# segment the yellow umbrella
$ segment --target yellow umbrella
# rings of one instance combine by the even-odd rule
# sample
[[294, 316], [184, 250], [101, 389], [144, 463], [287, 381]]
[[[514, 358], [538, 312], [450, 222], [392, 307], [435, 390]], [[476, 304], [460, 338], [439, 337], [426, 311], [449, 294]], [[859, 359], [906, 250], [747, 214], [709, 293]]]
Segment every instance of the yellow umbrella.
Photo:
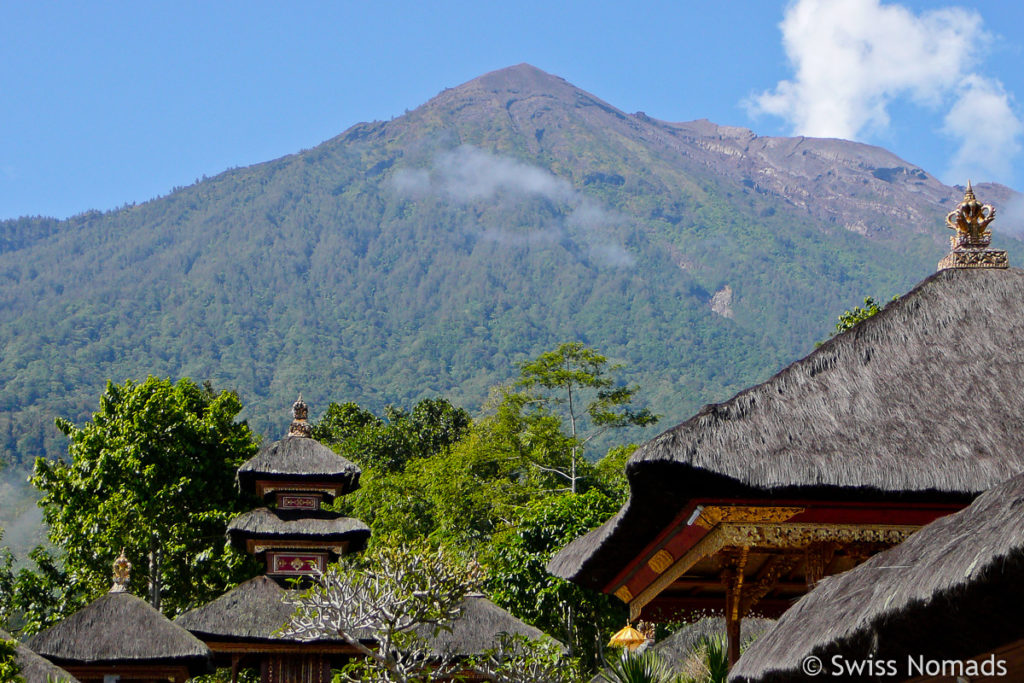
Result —
[[608, 645], [611, 647], [622, 647], [632, 651], [643, 645], [647, 641], [647, 637], [641, 632], [628, 623], [625, 627], [613, 635]]

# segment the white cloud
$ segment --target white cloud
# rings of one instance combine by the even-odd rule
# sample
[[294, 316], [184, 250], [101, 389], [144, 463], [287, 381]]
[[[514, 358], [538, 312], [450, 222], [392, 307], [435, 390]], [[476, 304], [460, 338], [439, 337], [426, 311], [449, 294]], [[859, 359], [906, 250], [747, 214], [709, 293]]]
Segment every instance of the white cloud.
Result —
[[587, 245], [592, 258], [607, 265], [626, 267], [633, 265], [634, 259], [622, 245], [602, 234], [604, 229], [623, 221], [621, 216], [606, 209], [593, 199], [577, 191], [571, 183], [545, 169], [505, 156], [494, 154], [469, 145], [465, 145], [437, 156], [430, 169], [399, 169], [391, 177], [392, 188], [401, 195], [419, 197], [429, 194], [446, 197], [460, 203], [487, 200], [501, 193], [523, 196], [539, 196], [564, 205], [570, 210], [563, 227], [540, 226], [514, 234], [490, 228], [483, 229], [480, 238], [508, 245], [527, 246], [556, 242], [562, 237], [566, 226], [582, 230], [580, 236]]
[[[789, 122], [795, 135], [860, 139], [865, 134], [884, 130], [889, 124], [889, 104], [903, 97], [929, 108], [949, 111], [943, 131], [962, 143], [949, 172], [959, 172], [976, 142], [974, 134], [981, 125], [991, 128], [986, 134], [1001, 152], [986, 165], [977, 161], [978, 179], [994, 179], [1008, 173], [1011, 154], [1020, 149], [1016, 142], [1022, 126], [1012, 107], [1012, 99], [998, 82], [975, 73], [984, 47], [990, 39], [977, 12], [960, 8], [943, 8], [916, 14], [898, 4], [883, 4], [878, 0], [798, 0], [789, 5], [780, 27], [785, 50], [795, 73], [793, 79], [780, 81], [773, 90], [755, 95], [746, 103], [751, 113], [769, 113]], [[973, 127], [969, 141], [965, 133]]]
[[1022, 150], [1018, 139], [1024, 131], [1024, 125], [1012, 110], [1011, 99], [999, 82], [973, 75], [964, 79], [956, 101], [945, 117], [943, 131], [960, 140], [960, 148], [954, 156], [946, 175], [960, 183], [971, 178], [981, 178], [985, 179], [1010, 177], [1012, 170], [1012, 159]]

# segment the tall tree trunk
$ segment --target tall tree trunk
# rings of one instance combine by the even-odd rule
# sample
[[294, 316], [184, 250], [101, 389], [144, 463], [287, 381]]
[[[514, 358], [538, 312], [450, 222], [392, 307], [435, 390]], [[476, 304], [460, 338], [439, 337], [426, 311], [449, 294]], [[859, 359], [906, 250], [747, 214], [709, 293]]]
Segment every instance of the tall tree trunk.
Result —
[[149, 562], [149, 601], [152, 606], [159, 611], [161, 608], [161, 598], [162, 588], [160, 575], [161, 569], [162, 554], [158, 538], [153, 536], [150, 543]]

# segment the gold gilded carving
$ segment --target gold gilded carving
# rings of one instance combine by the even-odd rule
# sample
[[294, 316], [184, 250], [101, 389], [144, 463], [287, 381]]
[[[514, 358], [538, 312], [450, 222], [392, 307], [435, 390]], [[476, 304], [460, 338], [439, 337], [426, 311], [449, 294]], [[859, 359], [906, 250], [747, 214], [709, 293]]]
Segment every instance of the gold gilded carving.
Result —
[[748, 587], [741, 599], [740, 616], [745, 616], [750, 613], [751, 609], [797, 566], [801, 558], [796, 554], [775, 555], [766, 562], [752, 582], [748, 582]]
[[857, 543], [880, 544], [887, 547], [900, 544], [920, 527], [905, 525], [831, 525], [811, 523], [742, 524], [734, 523], [722, 523], [707, 534], [630, 601], [631, 614], [639, 615], [641, 609], [702, 559], [714, 555], [724, 547], [740, 547], [802, 551], [813, 543], [832, 543], [842, 545]]
[[626, 586], [620, 586], [614, 593], [614, 595], [624, 602], [629, 603], [633, 597], [628, 587]]
[[705, 506], [694, 523], [706, 529], [710, 529], [721, 522], [754, 522], [773, 523], [784, 522], [805, 511], [804, 507], [750, 506]]
[[893, 545], [900, 543], [917, 530], [919, 526], [893, 525], [826, 525], [810, 523], [792, 523], [777, 525], [734, 524], [723, 524], [720, 530], [725, 540], [725, 545], [736, 546], [746, 545], [766, 548], [787, 549], [802, 549], [813, 543], [838, 543], [842, 544], [863, 542], [878, 543]]
[[659, 574], [666, 570], [671, 565], [675, 558], [666, 549], [660, 549], [657, 553], [648, 560], [647, 564], [654, 572]]
[[969, 180], [963, 200], [946, 218], [946, 225], [956, 233], [950, 238], [951, 252], [938, 263], [938, 270], [957, 268], [1008, 268], [1007, 251], [990, 249], [991, 233], [986, 227], [995, 219], [996, 211], [994, 207], [981, 204], [976, 198]]

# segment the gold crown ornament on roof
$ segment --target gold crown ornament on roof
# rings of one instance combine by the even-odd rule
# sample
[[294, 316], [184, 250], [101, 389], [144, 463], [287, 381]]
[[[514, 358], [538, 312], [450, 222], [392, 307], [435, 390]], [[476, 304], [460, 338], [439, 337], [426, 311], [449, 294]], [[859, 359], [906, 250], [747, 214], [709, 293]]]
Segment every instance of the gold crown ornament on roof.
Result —
[[113, 584], [109, 592], [116, 593], [128, 592], [128, 588], [130, 580], [131, 563], [124, 554], [123, 547], [120, 554], [115, 560], [113, 566]]
[[956, 233], [950, 238], [951, 252], [938, 263], [938, 270], [972, 268], [1008, 268], [1007, 251], [990, 249], [991, 234], [987, 226], [994, 220], [996, 213], [995, 207], [981, 203], [976, 198], [969, 180], [963, 199], [946, 217], [946, 225]]
[[292, 407], [293, 419], [289, 427], [288, 436], [311, 437], [311, 427], [308, 421], [308, 406], [302, 399], [301, 392]]

